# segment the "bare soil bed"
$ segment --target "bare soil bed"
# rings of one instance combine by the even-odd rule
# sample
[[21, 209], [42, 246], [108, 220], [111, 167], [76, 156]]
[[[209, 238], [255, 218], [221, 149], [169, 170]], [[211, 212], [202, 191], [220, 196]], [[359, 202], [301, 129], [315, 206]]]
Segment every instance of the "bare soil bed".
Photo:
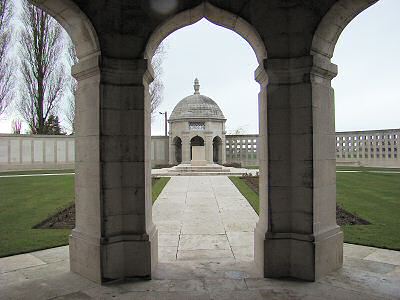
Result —
[[[368, 225], [371, 223], [345, 210], [337, 204], [336, 209], [336, 214], [337, 224], [341, 226], [346, 225]], [[259, 177], [257, 176], [246, 176], [240, 178], [245, 181], [248, 186], [256, 193], [259, 194]]]
[[75, 204], [74, 204], [67, 208], [66, 208], [52, 216], [51, 216], [39, 224], [33, 227], [36, 229], [71, 229], [75, 228]]
[[[75, 206], [74, 204], [69, 207], [64, 209], [35, 226], [34, 228], [39, 229], [73, 229], [75, 226]], [[336, 216], [338, 225], [367, 225], [371, 223], [345, 210], [338, 205], [337, 204], [336, 212]], [[241, 177], [252, 190], [258, 194], [259, 192], [259, 177], [254, 176], [250, 177]], [[156, 178], [152, 179], [156, 181]]]
[[[35, 229], [71, 229], [75, 228], [75, 204], [72, 205], [62, 210], [51, 216], [42, 222], [33, 227]], [[159, 178], [152, 178], [152, 184], [154, 185], [155, 183]]]

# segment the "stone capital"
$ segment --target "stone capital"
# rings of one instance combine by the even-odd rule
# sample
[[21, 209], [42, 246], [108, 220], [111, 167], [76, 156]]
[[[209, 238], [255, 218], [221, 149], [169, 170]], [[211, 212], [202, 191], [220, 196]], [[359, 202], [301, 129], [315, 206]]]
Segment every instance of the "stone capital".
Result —
[[279, 84], [288, 85], [302, 83], [313, 82], [317, 80], [317, 78], [330, 81], [337, 75], [337, 67], [335, 64], [331, 63], [329, 59], [320, 55], [315, 55], [311, 56], [307, 56], [294, 58], [272, 58], [265, 60], [266, 70], [270, 84]]
[[73, 66], [72, 67], [71, 73], [74, 78], [79, 81], [95, 76], [98, 76], [100, 73], [100, 62], [101, 56], [98, 52], [96, 54], [88, 56], [81, 60]]
[[144, 84], [150, 84], [154, 79], [154, 73], [151, 67], [148, 63], [147, 59], [120, 59], [105, 57], [103, 56], [101, 60], [101, 70], [102, 82], [106, 84], [111, 84], [119, 86], [132, 86]]
[[265, 64], [267, 60], [264, 60], [264, 63], [260, 64], [257, 68], [254, 73], [255, 79], [260, 85], [264, 87], [267, 86], [268, 82], [268, 75], [265, 66], [266, 66]]

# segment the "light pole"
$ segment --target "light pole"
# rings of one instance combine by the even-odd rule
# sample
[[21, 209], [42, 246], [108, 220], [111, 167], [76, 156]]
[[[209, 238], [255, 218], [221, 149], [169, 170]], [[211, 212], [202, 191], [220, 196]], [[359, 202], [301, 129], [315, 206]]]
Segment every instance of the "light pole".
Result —
[[160, 112], [158, 113], [165, 116], [165, 136], [168, 136], [168, 129], [167, 131], [168, 121], [167, 112]]

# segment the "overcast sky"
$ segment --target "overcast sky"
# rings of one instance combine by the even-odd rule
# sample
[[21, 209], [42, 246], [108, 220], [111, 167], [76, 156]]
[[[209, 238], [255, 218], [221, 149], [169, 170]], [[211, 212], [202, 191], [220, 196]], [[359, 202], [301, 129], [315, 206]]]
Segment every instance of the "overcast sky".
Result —
[[[400, 51], [400, 19], [398, 15], [400, 8], [400, 0], [383, 0], [361, 14], [345, 29], [338, 43], [333, 60], [339, 67], [339, 74], [333, 83], [336, 95], [336, 131], [393, 128], [400, 128], [400, 62], [398, 58]], [[258, 96], [259, 86], [254, 79], [254, 71], [257, 66], [256, 56], [249, 44], [236, 33], [202, 20], [194, 25], [180, 29], [166, 38], [166, 53], [163, 62], [164, 101], [158, 110], [170, 114], [177, 103], [183, 98], [193, 93], [193, 82], [196, 77], [200, 79], [201, 93], [210, 97], [217, 102], [228, 120], [227, 125], [228, 132], [241, 129], [246, 133], [258, 133]], [[157, 115], [153, 122], [152, 134], [163, 134], [163, 116]], [[2, 120], [0, 124], [0, 132], [10, 132], [10, 120]]]

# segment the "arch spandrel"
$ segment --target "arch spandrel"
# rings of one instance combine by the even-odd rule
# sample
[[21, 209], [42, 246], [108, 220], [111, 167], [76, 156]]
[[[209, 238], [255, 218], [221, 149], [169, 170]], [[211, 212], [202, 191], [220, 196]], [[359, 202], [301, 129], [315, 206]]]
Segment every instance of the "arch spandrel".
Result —
[[347, 25], [362, 12], [380, 0], [338, 0], [328, 11], [321, 20], [315, 32], [312, 43], [311, 50], [311, 54], [319, 54], [331, 59], [333, 56], [336, 44], [341, 34]]
[[78, 59], [83, 59], [90, 56], [99, 54], [100, 50], [100, 46], [96, 31], [89, 19], [72, 0], [29, 0], [31, 3], [47, 12], [55, 19], [59, 22], [69, 35], [75, 46]]

